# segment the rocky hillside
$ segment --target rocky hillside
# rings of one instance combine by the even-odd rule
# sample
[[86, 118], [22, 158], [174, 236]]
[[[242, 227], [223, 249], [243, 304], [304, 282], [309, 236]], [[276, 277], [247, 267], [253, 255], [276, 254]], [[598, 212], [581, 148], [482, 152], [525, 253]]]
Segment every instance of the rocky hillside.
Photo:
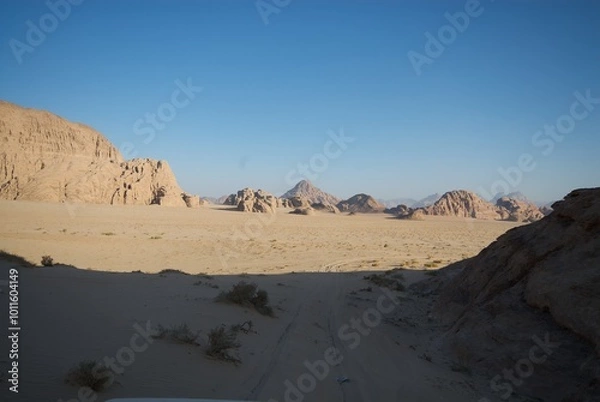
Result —
[[[491, 380], [508, 368], [516, 368], [516, 362], [525, 361], [520, 369], [530, 364], [535, 374], [518, 383], [518, 393], [536, 395], [546, 401], [597, 401], [600, 396], [600, 285], [600, 188], [574, 190], [564, 200], [553, 204], [554, 212], [537, 222], [510, 230], [475, 257], [444, 269], [429, 284], [428, 297], [439, 295], [431, 316], [450, 327], [441, 342], [461, 364], [474, 367], [480, 372], [486, 372]], [[516, 391], [517, 386], [501, 378], [495, 382], [496, 397]], [[535, 361], [531, 351], [536, 344]]]
[[372, 196], [365, 194], [358, 194], [346, 200], [342, 201], [337, 204], [338, 209], [342, 212], [367, 213], [383, 212], [385, 209], [385, 207], [377, 202]]
[[338, 204], [341, 200], [336, 197], [321, 190], [315, 186], [308, 180], [303, 180], [299, 182], [291, 189], [281, 196], [281, 198], [286, 198], [288, 199], [296, 197], [301, 197], [307, 200], [311, 204], [327, 204], [334, 205]]
[[538, 207], [534, 204], [528, 201], [524, 201], [521, 199], [516, 199], [507, 197], [503, 197], [497, 200], [496, 205], [499, 208], [501, 217], [504, 220], [519, 222], [534, 222], [543, 218], [546, 214]]
[[489, 219], [501, 219], [498, 209], [492, 204], [482, 199], [474, 193], [464, 190], [454, 190], [446, 193], [438, 200], [430, 206], [425, 208], [427, 215], [454, 216], [466, 218]]
[[23, 108], [7, 102], [0, 101], [0, 141], [2, 145], [0, 152], [0, 199], [27, 200], [54, 202], [75, 202], [109, 204], [154, 204], [176, 206], [198, 206], [201, 201], [196, 197], [185, 194], [179, 186], [167, 162], [147, 159], [124, 161], [118, 150], [100, 133], [84, 125], [70, 122], [49, 112]]

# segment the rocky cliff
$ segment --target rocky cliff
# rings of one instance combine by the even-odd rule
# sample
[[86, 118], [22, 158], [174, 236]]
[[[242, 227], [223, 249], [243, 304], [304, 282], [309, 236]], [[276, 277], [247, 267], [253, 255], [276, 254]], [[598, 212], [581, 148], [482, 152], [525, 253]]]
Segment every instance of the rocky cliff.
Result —
[[0, 153], [0, 199], [27, 200], [53, 202], [74, 202], [108, 204], [154, 204], [174, 206], [198, 206], [201, 202], [193, 196], [184, 193], [178, 184], [167, 162], [148, 159], [136, 159], [125, 162], [117, 149], [101, 134], [88, 126], [70, 122], [49, 112], [32, 109], [26, 109], [10, 103], [0, 101], [0, 142], [2, 146]]
[[[600, 396], [600, 260], [600, 188], [575, 190], [553, 206], [554, 212], [537, 222], [510, 230], [476, 256], [443, 269], [437, 277], [429, 281], [428, 297], [439, 295], [431, 315], [449, 328], [440, 344], [449, 349], [459, 362], [487, 373], [492, 381], [491, 387], [500, 394], [509, 394], [509, 388], [526, 394], [537, 395], [548, 401], [598, 401]], [[536, 375], [511, 385], [503, 376], [503, 371], [514, 367], [522, 361], [521, 370], [534, 371]], [[538, 344], [533, 360], [530, 350]], [[545, 351], [538, 345], [547, 345]]]

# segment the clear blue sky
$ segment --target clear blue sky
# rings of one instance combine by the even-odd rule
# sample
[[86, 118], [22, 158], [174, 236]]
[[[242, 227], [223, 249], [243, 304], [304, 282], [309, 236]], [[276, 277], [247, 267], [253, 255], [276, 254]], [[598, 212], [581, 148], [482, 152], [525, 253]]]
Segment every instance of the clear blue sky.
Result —
[[[269, 25], [264, 24], [254, 1], [215, 1], [89, 0], [72, 7], [71, 14], [17, 62], [10, 39], [27, 45], [28, 19], [39, 29], [42, 17], [50, 11], [45, 1], [11, 0], [0, 4], [0, 98], [25, 106], [46, 109], [73, 121], [83, 122], [99, 130], [118, 146], [130, 142], [138, 156], [168, 160], [184, 190], [206, 196], [220, 196], [249, 185], [279, 194], [290, 188], [286, 175], [300, 163], [305, 163], [325, 149], [328, 130], [343, 131], [355, 140], [312, 181], [321, 188], [344, 198], [363, 191], [379, 198], [420, 197], [457, 188], [488, 191], [501, 177], [497, 169], [516, 166], [522, 153], [531, 154], [536, 167], [508, 186], [510, 191], [519, 190], [534, 200], [558, 199], [574, 187], [600, 185], [600, 103], [549, 149], [548, 136], [537, 137], [537, 147], [532, 141], [535, 132], [569, 114], [576, 90], [600, 99], [600, 1], [482, 1], [476, 17], [437, 55], [416, 74], [407, 52], [425, 53], [426, 31], [438, 36], [438, 30], [449, 23], [443, 14], [464, 11], [466, 1], [324, 1], [294, 0], [268, 17]], [[150, 127], [144, 120], [146, 113], [156, 113], [162, 104], [170, 102], [178, 80], [189, 79], [204, 90], [160, 129], [148, 144], [138, 130]], [[43, 21], [51, 31], [52, 17]]]

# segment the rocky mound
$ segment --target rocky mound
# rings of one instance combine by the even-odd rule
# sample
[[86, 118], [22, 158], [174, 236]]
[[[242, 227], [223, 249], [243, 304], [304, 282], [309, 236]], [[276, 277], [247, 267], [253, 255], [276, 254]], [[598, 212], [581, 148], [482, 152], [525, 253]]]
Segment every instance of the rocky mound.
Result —
[[70, 122], [48, 112], [23, 108], [0, 100], [0, 140], [2, 147], [0, 154], [0, 199], [58, 202], [75, 202], [109, 204], [154, 204], [176, 206], [196, 206], [200, 204], [199, 200], [183, 192], [166, 162], [147, 159], [124, 161], [118, 150], [100, 133], [84, 125]]
[[383, 212], [385, 209], [385, 207], [377, 202], [372, 196], [365, 194], [358, 194], [346, 200], [341, 202], [337, 204], [338, 209], [343, 212], [364, 213], [370, 213]]
[[[507, 398], [513, 390], [548, 401], [597, 401], [600, 393], [600, 285], [600, 188], [574, 190], [562, 201], [555, 203], [553, 213], [537, 222], [510, 230], [475, 257], [444, 269], [436, 279], [428, 298], [438, 292], [439, 296], [432, 315], [450, 327], [442, 341], [442, 345], [450, 350], [458, 361], [484, 372], [493, 380], [491, 388]], [[503, 375], [503, 371], [510, 368], [527, 374], [517, 376], [518, 382], [512, 384]]]
[[406, 215], [412, 211], [412, 208], [404, 204], [400, 204], [392, 208], [385, 208], [384, 213], [400, 216]]
[[464, 190], [454, 190], [446, 193], [432, 205], [424, 209], [427, 215], [454, 216], [466, 218], [487, 219], [501, 219], [500, 211], [496, 206], [482, 199], [474, 193]]
[[335, 205], [341, 201], [338, 198], [321, 190], [315, 186], [308, 180], [303, 180], [299, 182], [291, 189], [280, 197], [286, 199], [297, 197], [301, 197], [307, 200], [309, 204], [321, 203]]
[[300, 196], [293, 196], [295, 197], [287, 198], [281, 198], [281, 204], [283, 207], [298, 208], [311, 208], [311, 203], [307, 198]]
[[424, 220], [426, 215], [425, 211], [421, 208], [417, 208], [419, 209], [410, 209], [407, 211], [403, 213], [398, 214], [397, 217], [398, 219], [415, 220]]
[[245, 212], [268, 213], [274, 213], [280, 204], [280, 200], [271, 194], [260, 189], [256, 191], [250, 188], [246, 188], [237, 192], [237, 194], [229, 196], [226, 201], [226, 205], [237, 205], [237, 210]]
[[297, 208], [292, 211], [288, 212], [291, 214], [302, 215], [314, 215], [314, 209], [309, 207], [307, 208]]
[[310, 206], [315, 210], [320, 211], [333, 213], [336, 214], [340, 213], [340, 210], [334, 205], [322, 203], [315, 203]]
[[533, 203], [517, 199], [506, 197], [502, 197], [496, 201], [496, 206], [499, 207], [501, 219], [510, 221], [521, 222], [534, 222], [540, 220], [546, 215]]

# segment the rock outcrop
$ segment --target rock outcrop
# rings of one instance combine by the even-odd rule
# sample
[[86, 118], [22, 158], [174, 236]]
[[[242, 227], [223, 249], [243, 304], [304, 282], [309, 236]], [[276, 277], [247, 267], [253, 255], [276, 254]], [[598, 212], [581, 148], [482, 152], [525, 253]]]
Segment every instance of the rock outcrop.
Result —
[[74, 202], [104, 204], [128, 204], [184, 206], [188, 203], [193, 206], [197, 203], [180, 188], [167, 162], [148, 159], [135, 159], [125, 162], [119, 152], [102, 134], [84, 125], [70, 122], [49, 112], [23, 108], [0, 100], [0, 142], [2, 146], [0, 153], [0, 199], [57, 202]]
[[245, 188], [245, 189], [238, 191], [232, 202], [237, 203], [237, 210], [245, 212], [268, 213], [275, 213], [278, 206], [278, 199], [271, 194], [260, 189], [256, 191], [250, 188]]
[[497, 200], [496, 205], [499, 208], [501, 219], [516, 222], [534, 222], [542, 219], [545, 215], [537, 206], [532, 203], [522, 200], [506, 197], [502, 197]]
[[297, 208], [292, 211], [288, 212], [291, 214], [302, 215], [314, 215], [314, 209], [309, 207], [307, 208]]
[[336, 214], [340, 213], [340, 210], [334, 205], [322, 203], [315, 203], [310, 206], [315, 210], [318, 211], [333, 213]]
[[299, 196], [294, 196], [296, 197], [286, 198], [282, 198], [282, 207], [303, 208], [309, 208], [311, 207], [311, 203], [307, 198]]
[[438, 200], [433, 204], [425, 209], [426, 215], [449, 216], [453, 216], [465, 218], [488, 219], [501, 219], [500, 211], [496, 206], [482, 199], [474, 193], [464, 190], [454, 190], [446, 193]]
[[[520, 360], [533, 365], [536, 375], [522, 382], [518, 391], [550, 401], [597, 401], [600, 393], [600, 259], [600, 188], [575, 190], [553, 206], [554, 212], [537, 222], [510, 230], [476, 256], [443, 269], [435, 279], [429, 280], [432, 284], [428, 297], [439, 295], [434, 307], [432, 316], [449, 327], [441, 343], [463, 364], [476, 367], [478, 371], [487, 373], [491, 379], [500, 374], [496, 384], [506, 382], [501, 377], [504, 369], [515, 367]], [[526, 361], [535, 345], [549, 343], [553, 346], [546, 353], [538, 345], [536, 354], [548, 357], [534, 362]], [[589, 395], [596, 395], [596, 399], [588, 399]]]
[[372, 213], [383, 212], [385, 209], [385, 207], [377, 202], [372, 196], [365, 194], [358, 194], [346, 200], [340, 202], [336, 205], [341, 212], [366, 213]]
[[321, 203], [326, 204], [335, 205], [341, 201], [338, 198], [321, 190], [315, 186], [308, 180], [303, 180], [299, 182], [291, 189], [281, 196], [281, 198], [288, 199], [299, 197], [307, 200], [309, 204]]
[[395, 207], [391, 208], [386, 208], [384, 211], [385, 213], [394, 215], [399, 216], [403, 216], [409, 214], [413, 209], [408, 206], [404, 204], [400, 204]]

